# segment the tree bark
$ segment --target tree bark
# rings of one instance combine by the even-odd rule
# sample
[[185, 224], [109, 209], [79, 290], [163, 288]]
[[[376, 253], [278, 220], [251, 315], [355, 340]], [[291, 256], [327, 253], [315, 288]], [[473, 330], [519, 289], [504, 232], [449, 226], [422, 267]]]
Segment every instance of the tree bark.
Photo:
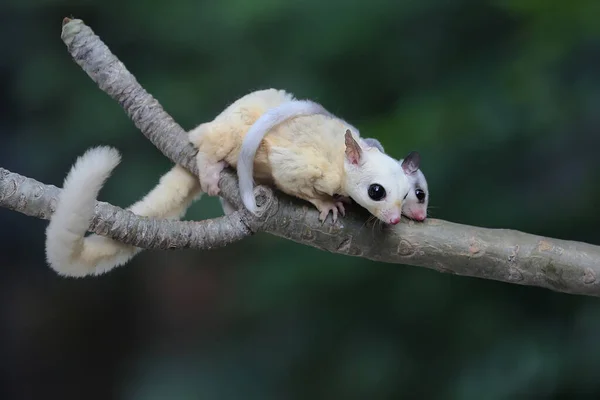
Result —
[[[143, 248], [160, 249], [186, 248], [203, 249], [208, 249], [225, 246], [252, 234], [239, 211], [227, 216], [201, 221], [176, 221], [143, 217], [136, 215], [131, 212], [104, 202], [96, 201], [95, 214], [88, 231], [104, 236], [108, 236], [120, 242]], [[0, 167], [0, 206], [39, 218], [49, 220], [54, 211], [61, 189], [51, 185], [46, 185], [33, 179], [24, 177]]]

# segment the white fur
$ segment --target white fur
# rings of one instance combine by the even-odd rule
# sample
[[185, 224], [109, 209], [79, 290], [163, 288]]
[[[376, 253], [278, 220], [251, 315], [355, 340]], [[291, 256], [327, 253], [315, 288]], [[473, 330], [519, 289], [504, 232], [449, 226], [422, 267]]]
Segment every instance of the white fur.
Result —
[[[80, 277], [105, 273], [116, 267], [125, 263], [143, 249], [121, 243], [109, 238], [93, 234], [88, 237], [84, 236], [89, 227], [93, 217], [97, 195], [106, 180], [120, 161], [120, 156], [115, 149], [107, 147], [98, 147], [89, 150], [75, 162], [65, 180], [56, 208], [46, 231], [46, 249], [47, 261], [56, 272], [63, 276]], [[175, 219], [181, 218], [189, 206], [201, 194], [197, 179], [182, 167], [176, 166], [161, 178], [158, 185], [142, 199], [128, 209], [139, 216]]]
[[[370, 151], [365, 147], [364, 142], [361, 146], [362, 140], [358, 140], [358, 145], [362, 148], [359, 164], [352, 164], [349, 159], [345, 159], [346, 181], [346, 188], [351, 198], [375, 216], [386, 223], [401, 219], [403, 201], [410, 188], [408, 178], [401, 166], [396, 160], [378, 150]], [[378, 201], [371, 199], [368, 194], [369, 186], [375, 183], [383, 186], [386, 192], [386, 197]]]
[[[260, 116], [250, 128], [244, 138], [238, 159], [237, 172], [242, 200], [247, 209], [256, 214], [256, 202], [253, 191], [254, 186], [253, 173], [256, 153], [260, 144], [267, 133], [276, 126], [290, 119], [300, 116], [307, 116], [319, 114], [326, 115], [340, 120], [358, 135], [358, 129], [332, 114], [319, 104], [306, 100], [292, 100], [270, 109]], [[396, 194], [392, 188], [392, 193], [388, 193], [392, 199], [404, 190], [403, 186], [407, 178], [403, 171], [396, 168], [385, 153], [382, 145], [376, 138], [360, 138], [359, 143], [364, 149], [377, 148], [382, 154], [370, 154], [368, 158], [371, 162], [364, 163], [365, 168], [356, 169], [350, 166], [350, 170], [355, 172], [354, 180], [362, 180], [361, 190], [357, 191], [354, 196], [357, 202], [370, 205], [369, 210], [386, 219], [394, 218], [397, 208], [393, 206], [381, 207], [388, 201], [374, 202], [365, 194], [364, 186], [369, 179], [378, 179], [380, 184], [387, 182], [385, 186], [391, 188], [395, 187], [393, 180], [397, 178], [401, 185]], [[380, 168], [373, 168], [379, 163], [384, 164], [395, 172], [382, 179], [377, 177]], [[412, 196], [408, 195], [411, 211], [418, 202], [411, 187]], [[225, 214], [231, 213], [231, 206], [226, 210], [226, 205], [221, 202]], [[414, 185], [416, 179], [410, 179], [407, 184]], [[353, 185], [358, 183], [353, 181]]]
[[[414, 174], [408, 175], [408, 179], [410, 186], [410, 190], [408, 195], [403, 204], [403, 214], [413, 219], [420, 219], [416, 216], [421, 216], [424, 220], [427, 216], [427, 211], [429, 200], [429, 193], [427, 180], [420, 168]], [[423, 190], [425, 194], [425, 197], [422, 203], [417, 199], [416, 192], [417, 188]], [[402, 164], [403, 159], [400, 159], [397, 163]]]
[[292, 100], [281, 105], [270, 109], [260, 116], [251, 127], [246, 134], [243, 140], [238, 160], [237, 171], [239, 182], [240, 193], [243, 203], [248, 210], [255, 214], [257, 209], [255, 198], [253, 192], [254, 182], [253, 178], [254, 160], [257, 151], [264, 136], [274, 127], [292, 118], [300, 116], [305, 116], [318, 114], [331, 115], [325, 108], [317, 103], [307, 100]]
[[384, 149], [381, 143], [377, 139], [373, 138], [363, 138], [362, 141], [367, 147], [372, 147], [376, 148], [383, 153], [385, 153]]
[[[419, 216], [421, 216], [423, 220], [427, 217], [427, 211], [429, 199], [429, 194], [427, 181], [422, 171], [419, 169], [413, 174], [407, 175], [410, 188], [409, 192], [403, 203], [402, 213], [412, 219], [419, 220]], [[361, 140], [365, 145], [379, 149], [383, 154], [385, 151], [381, 143], [377, 139], [371, 138], [365, 138]], [[423, 202], [420, 202], [416, 195], [416, 189], [420, 189], [424, 191], [425, 195]], [[401, 159], [397, 162], [401, 165], [404, 159]]]
[[[314, 102], [305, 100], [296, 100], [292, 98], [290, 101], [266, 111], [251, 127], [244, 138], [240, 152], [237, 168], [241, 196], [244, 204], [249, 211], [256, 213], [256, 205], [253, 190], [254, 183], [253, 176], [254, 159], [259, 146], [265, 135], [277, 125], [296, 117], [320, 114], [339, 119], [355, 133], [359, 134], [357, 129], [343, 120], [333, 115], [322, 106]], [[375, 148], [384, 154], [379, 155], [374, 154], [369, 157], [376, 164], [383, 163], [396, 172], [383, 179], [378, 179], [382, 185], [384, 180], [388, 182], [385, 186], [394, 187], [393, 178], [397, 177], [401, 182], [397, 195], [404, 190], [403, 186], [407, 178], [402, 170], [398, 171], [392, 164], [385, 153], [382, 145], [376, 138], [360, 138], [359, 143], [364, 149]], [[357, 202], [370, 205], [369, 210], [386, 219], [394, 218], [396, 212], [394, 207], [380, 207], [388, 201], [373, 203], [364, 192], [364, 183], [361, 190], [356, 194]], [[377, 178], [378, 168], [373, 168], [373, 164], [366, 162], [367, 167], [359, 169], [350, 167], [357, 175], [353, 178], [365, 180]], [[410, 207], [402, 207], [402, 209], [412, 210], [420, 206], [414, 194], [413, 186], [407, 198]], [[231, 213], [232, 207], [221, 202], [225, 214]], [[416, 179], [409, 179], [408, 184], [414, 186]], [[397, 194], [389, 193], [393, 198]]]

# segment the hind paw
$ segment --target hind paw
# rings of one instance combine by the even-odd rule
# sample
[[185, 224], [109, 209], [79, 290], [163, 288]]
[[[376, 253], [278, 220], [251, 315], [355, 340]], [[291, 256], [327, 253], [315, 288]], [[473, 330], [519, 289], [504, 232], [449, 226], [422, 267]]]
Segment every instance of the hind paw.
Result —
[[220, 174], [227, 165], [224, 161], [221, 161], [214, 163], [205, 162], [201, 157], [198, 157], [198, 165], [200, 181], [201, 190], [206, 193], [210, 196], [217, 196], [220, 192], [219, 184]]

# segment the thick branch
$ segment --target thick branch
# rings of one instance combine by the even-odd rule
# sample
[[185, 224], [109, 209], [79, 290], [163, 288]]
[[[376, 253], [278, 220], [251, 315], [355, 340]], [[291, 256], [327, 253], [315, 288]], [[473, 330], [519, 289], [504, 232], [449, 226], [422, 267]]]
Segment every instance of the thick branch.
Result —
[[[510, 230], [496, 230], [468, 226], [432, 219], [424, 223], [403, 222], [394, 228], [374, 227], [366, 223], [366, 215], [357, 207], [352, 207], [346, 216], [333, 225], [329, 222], [321, 224], [313, 207], [299, 200], [259, 187], [258, 203], [263, 213], [260, 219], [249, 217], [242, 212], [240, 218], [255, 231], [260, 230], [304, 244], [332, 252], [362, 257], [385, 262], [427, 267], [440, 271], [525, 285], [539, 286], [562, 292], [600, 296], [600, 246], [541, 237]], [[91, 30], [79, 20], [65, 20], [62, 37], [76, 61], [101, 88], [120, 103], [139, 129], [170, 159], [195, 173], [194, 152], [188, 143], [184, 132], [148, 93], [141, 88], [135, 79]], [[38, 204], [26, 206], [23, 201], [6, 202], [6, 191], [11, 188], [0, 187], [0, 205], [45, 219], [51, 211], [46, 203], [51, 203], [55, 194], [51, 193], [42, 201], [38, 192]], [[220, 185], [223, 196], [234, 204], [240, 205], [235, 176], [229, 170], [222, 174]], [[51, 187], [43, 187], [37, 190], [44, 191]]]
[[[187, 221], [174, 221], [140, 217], [128, 211], [104, 202], [96, 202], [95, 214], [89, 230], [100, 235], [108, 236], [120, 242], [148, 249], [192, 248], [197, 249], [208, 249], [225, 246], [252, 234], [243, 222], [239, 213], [235, 213], [229, 216], [197, 222]], [[0, 168], [0, 205], [7, 208], [32, 216], [48, 220], [54, 211], [61, 189], [51, 185], [45, 185], [37, 181]]]
[[196, 153], [193, 147], [186, 139], [185, 132], [150, 94], [141, 87], [134, 76], [127, 70], [123, 64], [93, 32], [83, 21], [64, 18], [61, 37], [73, 59], [103, 91], [120, 104], [139, 130], [166, 156], [174, 162], [178, 162], [194, 173], [198, 172], [192, 156]]
[[[186, 132], [163, 108], [156, 99], [143, 88], [121, 62], [92, 30], [79, 19], [64, 18], [61, 37], [73, 59], [103, 91], [120, 104], [139, 130], [167, 157], [172, 161], [182, 166], [195, 175], [199, 175], [194, 157], [197, 152], [188, 140]], [[230, 172], [223, 174], [221, 178], [222, 196], [232, 204], [240, 204], [235, 175]], [[242, 211], [246, 220], [252, 219], [252, 214]]]
[[279, 211], [270, 217], [262, 229], [272, 234], [328, 251], [366, 258], [378, 261], [425, 267], [442, 272], [532, 286], [538, 286], [565, 293], [600, 296], [600, 246], [579, 242], [555, 239], [504, 229], [492, 229], [463, 225], [431, 218], [422, 223], [403, 220], [401, 224], [392, 228], [365, 222], [367, 217], [360, 207], [351, 207], [340, 223], [333, 226], [316, 222], [316, 212], [295, 199], [283, 195], [279, 202]]

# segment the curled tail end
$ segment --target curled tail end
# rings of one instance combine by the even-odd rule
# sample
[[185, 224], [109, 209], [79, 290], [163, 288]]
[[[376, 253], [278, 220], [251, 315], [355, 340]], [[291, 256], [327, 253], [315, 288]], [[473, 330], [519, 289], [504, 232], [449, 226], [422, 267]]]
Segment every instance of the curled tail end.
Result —
[[51, 268], [60, 275], [67, 276], [83, 276], [95, 273], [95, 266], [78, 261], [84, 246], [84, 236], [94, 216], [95, 204], [98, 193], [113, 170], [119, 163], [121, 158], [117, 150], [109, 147], [96, 147], [89, 150], [79, 157], [64, 180], [63, 189], [58, 199], [55, 211], [46, 230], [46, 258]]
[[254, 181], [250, 180], [250, 186], [243, 189], [240, 184], [240, 190], [242, 201], [247, 210], [256, 215], [258, 209], [254, 195], [252, 183]]
[[[254, 153], [243, 157], [239, 157], [237, 170], [239, 183], [240, 194], [244, 205], [248, 210], [254, 214], [256, 214], [257, 207], [253, 192], [254, 183], [253, 176], [253, 163]], [[241, 151], [245, 151], [243, 147]]]

